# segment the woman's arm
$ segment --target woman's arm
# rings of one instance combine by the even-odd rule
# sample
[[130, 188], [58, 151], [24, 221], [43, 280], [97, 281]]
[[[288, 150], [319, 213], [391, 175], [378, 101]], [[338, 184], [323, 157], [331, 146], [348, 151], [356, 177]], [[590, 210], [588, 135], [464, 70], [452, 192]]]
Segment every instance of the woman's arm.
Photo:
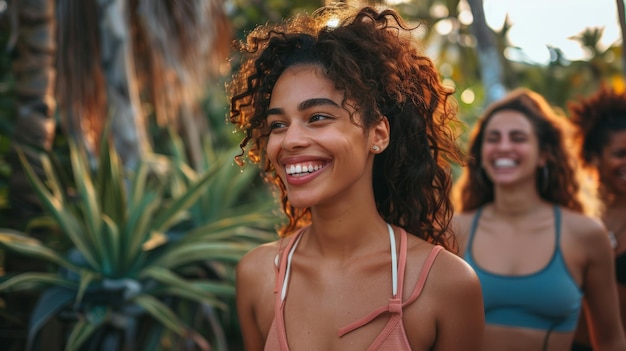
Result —
[[260, 329], [255, 316], [255, 308], [256, 302], [259, 296], [258, 283], [257, 281], [259, 277], [264, 277], [265, 275], [259, 274], [259, 258], [258, 249], [252, 251], [243, 257], [237, 265], [236, 274], [236, 301], [237, 313], [242, 334], [244, 349], [247, 351], [262, 351], [264, 348], [265, 339]]
[[585, 271], [583, 287], [586, 316], [594, 349], [602, 351], [615, 350], [626, 350], [626, 342], [619, 313], [619, 306], [614, 268], [614, 257], [606, 231], [598, 225], [590, 231], [589, 235], [585, 235], [585, 244], [589, 256], [587, 267]]
[[482, 350], [485, 320], [482, 293], [479, 280], [472, 268], [464, 261], [458, 257], [442, 252], [439, 257], [440, 263], [434, 275], [428, 278], [442, 282], [437, 284], [437, 294], [439, 298], [437, 305], [438, 309], [437, 316], [437, 337], [433, 350], [440, 351], [451, 351], [455, 350], [474, 351]]

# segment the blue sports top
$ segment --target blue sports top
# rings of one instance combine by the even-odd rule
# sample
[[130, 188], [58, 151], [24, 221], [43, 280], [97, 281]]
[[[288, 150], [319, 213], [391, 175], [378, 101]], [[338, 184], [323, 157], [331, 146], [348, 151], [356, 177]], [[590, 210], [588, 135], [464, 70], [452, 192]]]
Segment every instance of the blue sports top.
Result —
[[559, 206], [554, 207], [556, 239], [554, 254], [547, 266], [537, 272], [526, 275], [507, 276], [486, 271], [477, 265], [472, 256], [472, 245], [482, 208], [478, 209], [473, 220], [469, 241], [463, 258], [473, 267], [479, 278], [483, 293], [486, 323], [505, 326], [537, 329], [549, 331], [570, 332], [575, 330], [581, 308], [583, 293], [571, 276], [564, 261], [560, 247], [560, 228], [561, 216]]

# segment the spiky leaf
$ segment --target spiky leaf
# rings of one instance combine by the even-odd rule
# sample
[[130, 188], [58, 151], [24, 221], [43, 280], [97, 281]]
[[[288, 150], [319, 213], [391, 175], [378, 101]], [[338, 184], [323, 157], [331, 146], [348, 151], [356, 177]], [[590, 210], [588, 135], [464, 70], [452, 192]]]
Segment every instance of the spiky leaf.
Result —
[[5, 228], [0, 228], [0, 245], [10, 250], [23, 255], [65, 267], [66, 268], [77, 271], [83, 269], [69, 261], [55, 251], [51, 249], [35, 238], [28, 237], [19, 232]]

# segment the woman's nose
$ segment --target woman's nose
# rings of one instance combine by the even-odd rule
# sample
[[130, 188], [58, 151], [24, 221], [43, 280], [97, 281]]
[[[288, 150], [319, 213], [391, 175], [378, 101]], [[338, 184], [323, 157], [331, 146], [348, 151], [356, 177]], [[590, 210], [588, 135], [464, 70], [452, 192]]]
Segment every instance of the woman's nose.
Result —
[[287, 127], [287, 129], [283, 135], [282, 143], [282, 147], [287, 150], [306, 146], [309, 144], [308, 137], [307, 128], [300, 123], [293, 123]]
[[498, 144], [498, 149], [503, 150], [508, 150], [511, 148], [512, 144], [509, 139], [505, 138], [502, 138]]

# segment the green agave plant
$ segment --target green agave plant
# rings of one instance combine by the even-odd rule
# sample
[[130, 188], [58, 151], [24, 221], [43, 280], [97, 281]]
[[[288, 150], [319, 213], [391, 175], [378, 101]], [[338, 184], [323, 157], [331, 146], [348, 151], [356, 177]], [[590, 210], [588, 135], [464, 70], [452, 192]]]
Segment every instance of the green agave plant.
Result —
[[[72, 249], [60, 253], [23, 233], [0, 228], [0, 245], [8, 250], [48, 262], [60, 269], [50, 272], [27, 272], [3, 277], [0, 281], [0, 292], [43, 289], [31, 318], [28, 334], [28, 349], [34, 348], [39, 330], [53, 317], [71, 315], [73, 323], [66, 344], [66, 351], [86, 348], [96, 338], [100, 349], [165, 349], [177, 338], [187, 345], [191, 341], [195, 348], [210, 349], [207, 333], [197, 332], [198, 316], [206, 318], [215, 338], [221, 327], [210, 312], [225, 307], [234, 294], [233, 266], [255, 244], [273, 239], [276, 217], [270, 214], [271, 202], [263, 197], [251, 200], [257, 207], [237, 206], [251, 182], [250, 174], [232, 166], [232, 154], [219, 157], [207, 149], [206, 169], [201, 172], [192, 170], [180, 154], [170, 157], [156, 155], [146, 160], [131, 174], [125, 171], [118, 155], [103, 137], [97, 172], [91, 172], [85, 152], [70, 142], [70, 156], [75, 190], [69, 195], [54, 169], [50, 157], [41, 157], [46, 179], [38, 179], [22, 157], [28, 176], [53, 222], [69, 240]], [[153, 328], [140, 332], [147, 317], [155, 323]], [[226, 349], [222, 340], [216, 344], [218, 349]], [[137, 339], [141, 333], [144, 337], [142, 346]], [[106, 334], [112, 327], [119, 332]]]

